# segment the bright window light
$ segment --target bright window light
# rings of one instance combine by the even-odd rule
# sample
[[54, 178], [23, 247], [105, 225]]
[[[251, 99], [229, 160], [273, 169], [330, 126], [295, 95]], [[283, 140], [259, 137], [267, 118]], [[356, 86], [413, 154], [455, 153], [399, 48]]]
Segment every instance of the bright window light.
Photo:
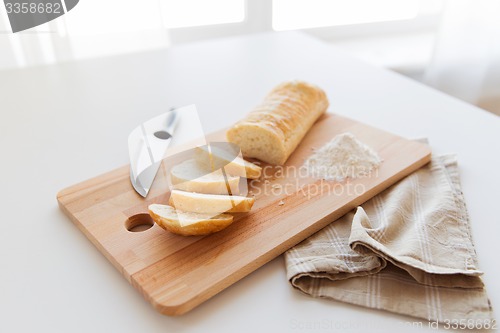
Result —
[[175, 28], [229, 23], [242, 22], [245, 18], [245, 0], [161, 0], [163, 11], [163, 18], [166, 28]]
[[158, 0], [141, 0], [140, 2], [128, 0], [85, 0], [79, 2], [77, 7], [64, 15], [68, 34], [72, 36], [79, 35], [84, 35], [89, 36], [102, 34], [127, 33], [148, 30], [160, 29], [162, 26]]
[[273, 23], [273, 29], [278, 31], [299, 29], [354, 24], [411, 19], [416, 17], [419, 12], [420, 0], [312, 0], [273, 0], [273, 11], [272, 15]]

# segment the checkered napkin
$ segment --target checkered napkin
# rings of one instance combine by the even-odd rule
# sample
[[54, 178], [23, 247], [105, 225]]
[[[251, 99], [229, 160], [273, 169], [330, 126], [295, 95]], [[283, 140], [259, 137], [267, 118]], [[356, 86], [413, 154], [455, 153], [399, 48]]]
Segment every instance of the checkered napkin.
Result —
[[450, 320], [491, 320], [493, 316], [492, 309], [481, 279], [471, 235], [468, 216], [461, 190], [456, 156], [437, 156], [427, 165], [399, 182], [351, 212], [291, 249], [285, 253], [287, 276], [292, 286], [313, 297], [322, 297], [445, 323]]

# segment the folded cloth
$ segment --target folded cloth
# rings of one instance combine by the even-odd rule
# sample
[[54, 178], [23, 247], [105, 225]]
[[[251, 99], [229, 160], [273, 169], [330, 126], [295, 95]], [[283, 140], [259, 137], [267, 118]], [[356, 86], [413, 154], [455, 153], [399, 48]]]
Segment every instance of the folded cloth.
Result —
[[469, 226], [469, 220], [460, 184], [456, 156], [448, 155], [433, 158], [429, 164], [410, 175], [348, 214], [323, 229], [285, 253], [287, 276], [292, 286], [313, 297], [322, 297], [445, 323], [451, 320], [493, 320], [493, 312], [482, 282]]

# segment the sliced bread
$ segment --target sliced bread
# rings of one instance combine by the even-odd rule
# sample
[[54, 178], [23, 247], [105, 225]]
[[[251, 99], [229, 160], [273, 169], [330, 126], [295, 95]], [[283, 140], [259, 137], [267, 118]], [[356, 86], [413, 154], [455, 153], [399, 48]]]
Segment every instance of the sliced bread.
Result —
[[231, 196], [227, 195], [207, 194], [188, 192], [176, 190], [172, 190], [169, 201], [169, 204], [179, 210], [189, 212], [219, 214], [225, 212], [249, 212], [254, 203], [254, 198], [234, 195]]
[[209, 168], [201, 166], [195, 159], [188, 159], [174, 166], [171, 170], [170, 174], [173, 187], [175, 189], [192, 192], [211, 194], [239, 194], [239, 185], [240, 177], [227, 174], [225, 176], [220, 169], [211, 172]]
[[223, 167], [226, 173], [234, 176], [238, 176], [250, 179], [257, 179], [261, 177], [262, 168], [255, 164], [247, 161], [226, 151], [223, 149], [215, 145], [204, 145], [196, 148], [195, 154], [197, 162], [204, 168], [209, 168], [212, 170], [218, 170]]
[[167, 205], [153, 204], [149, 206], [149, 213], [153, 220], [162, 228], [173, 233], [185, 236], [198, 235], [205, 235], [220, 231], [230, 225], [233, 221], [233, 216], [229, 214], [222, 214], [214, 216], [207, 214], [200, 214], [176, 211], [173, 207]]

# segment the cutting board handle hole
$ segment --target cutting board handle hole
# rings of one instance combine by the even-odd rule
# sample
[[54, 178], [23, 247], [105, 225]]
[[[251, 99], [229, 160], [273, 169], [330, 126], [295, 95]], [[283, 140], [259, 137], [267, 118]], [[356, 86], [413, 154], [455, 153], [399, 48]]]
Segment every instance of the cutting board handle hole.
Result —
[[145, 213], [141, 213], [129, 217], [126, 221], [125, 224], [126, 229], [130, 232], [142, 232], [147, 230], [154, 226], [154, 222], [149, 214]]

